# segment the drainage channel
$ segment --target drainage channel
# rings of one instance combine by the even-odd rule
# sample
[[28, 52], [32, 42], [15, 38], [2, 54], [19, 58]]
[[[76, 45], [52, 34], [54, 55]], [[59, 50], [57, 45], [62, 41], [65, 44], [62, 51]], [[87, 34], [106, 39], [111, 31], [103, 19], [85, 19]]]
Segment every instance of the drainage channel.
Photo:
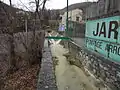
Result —
[[[96, 87], [100, 87], [101, 88], [97, 90], [119, 90], [119, 82], [116, 82], [117, 78], [119, 81], [119, 78], [115, 76], [117, 76], [117, 73], [114, 72], [119, 72], [119, 65], [115, 63], [114, 63], [100, 55], [100, 54], [92, 52], [93, 51], [90, 51], [86, 48], [79, 45], [72, 41], [66, 41], [68, 42], [63, 42], [61, 43], [64, 47], [68, 49], [69, 51], [70, 56], [73, 56], [75, 60], [73, 61], [72, 59], [72, 63], [78, 67], [83, 69], [82, 70], [86, 73], [86, 71], [88, 75], [89, 73], [89, 76], [93, 78], [93, 80], [97, 81], [96, 84], [98, 81], [99, 85]], [[114, 83], [115, 82], [117, 83]]]
[[[76, 65], [75, 64], [71, 64], [70, 61], [75, 61], [75, 58], [72, 58], [75, 56], [67, 54], [69, 53], [69, 50], [63, 47], [65, 46], [58, 44], [53, 44], [52, 46], [51, 44], [51, 48], [52, 56], [54, 57], [55, 67], [56, 85], [57, 83], [58, 90], [107, 90], [99, 81], [95, 80], [96, 79], [92, 77], [87, 75], [83, 70], [84, 69], [80, 68]], [[68, 58], [65, 56], [69, 56]]]

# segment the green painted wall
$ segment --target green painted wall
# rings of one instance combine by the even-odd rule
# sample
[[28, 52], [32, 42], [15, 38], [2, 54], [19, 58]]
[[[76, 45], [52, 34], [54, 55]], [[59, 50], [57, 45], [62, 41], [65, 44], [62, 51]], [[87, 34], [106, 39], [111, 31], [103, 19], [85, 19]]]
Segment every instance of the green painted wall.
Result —
[[120, 16], [114, 16], [116, 17], [112, 17], [95, 20], [89, 21], [86, 22], [86, 28], [85, 39], [86, 37], [85, 41], [86, 41], [85, 43], [87, 48], [95, 52], [101, 53], [99, 54], [106, 56], [104, 57], [109, 58], [114, 61], [120, 62]]

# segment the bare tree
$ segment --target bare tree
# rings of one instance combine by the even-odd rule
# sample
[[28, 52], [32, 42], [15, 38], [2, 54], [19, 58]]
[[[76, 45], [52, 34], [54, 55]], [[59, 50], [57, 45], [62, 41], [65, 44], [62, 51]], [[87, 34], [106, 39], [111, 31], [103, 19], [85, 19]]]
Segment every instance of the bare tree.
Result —
[[[38, 61], [40, 66], [41, 62], [42, 61], [37, 58], [42, 58], [42, 49], [39, 47], [37, 46], [39, 45], [38, 42], [40, 41], [37, 41], [35, 31], [36, 33], [36, 29], [37, 29], [41, 30], [40, 29], [41, 26], [39, 25], [40, 27], [39, 27], [35, 27], [38, 26], [37, 24], [43, 23], [41, 21], [39, 10], [39, 9], [42, 4], [42, 2], [40, 5], [40, 1], [42, 0], [35, 0], [36, 9], [35, 10], [35, 15], [34, 24], [33, 37], [33, 41], [31, 43], [32, 50], [32, 54], [34, 58], [35, 60], [35, 58], [39, 60], [37, 60], [33, 61], [32, 59], [32, 63], [38, 63], [35, 61]], [[41, 24], [41, 25], [42, 25], [43, 24]]]
[[10, 39], [10, 55], [9, 66], [9, 70], [10, 74], [12, 71], [13, 73], [16, 67], [15, 53], [14, 48], [15, 48], [14, 43], [14, 26], [15, 28], [14, 21], [14, 17], [12, 15], [12, 11], [11, 13], [12, 9], [11, 11], [12, 6], [12, 2], [13, 1], [9, 0], [10, 5], [9, 10], [9, 14], [8, 18], [9, 16], [10, 28], [8, 34], [9, 34], [11, 38]]
[[[44, 18], [44, 13], [45, 5], [47, 0], [42, 0], [44, 1], [38, 0], [33, 1], [35, 2], [36, 7], [35, 11], [35, 15], [34, 19], [31, 20], [35, 22], [33, 26], [34, 27], [33, 32], [33, 36], [32, 41], [30, 46], [28, 46], [22, 39], [23, 46], [24, 46], [26, 50], [26, 54], [29, 65], [32, 65], [32, 63], [36, 63], [39, 61], [35, 59], [37, 59], [42, 57], [42, 50], [40, 44], [39, 46], [40, 42], [39, 40], [38, 42], [39, 35], [36, 35], [36, 29], [39, 29], [40, 31], [40, 27], [38, 28], [35, 27], [37, 26], [41, 26], [36, 24], [39, 24], [36, 22], [40, 21], [38, 22], [42, 23], [41, 20], [40, 15], [41, 15], [39, 11], [41, 9], [39, 9], [41, 5], [43, 5], [42, 10], [43, 11], [42, 14]], [[10, 6], [8, 12], [5, 10], [4, 5], [3, 8], [8, 19], [9, 25], [6, 25], [8, 35], [10, 36], [10, 53], [9, 68], [8, 73], [14, 72], [14, 71], [16, 68], [16, 60], [15, 45], [14, 36], [14, 32], [16, 28], [16, 17], [13, 17], [12, 4], [12, 0], [9, 0]], [[26, 38], [24, 35], [25, 34], [21, 34], [23, 35], [22, 37]]]
[[[32, 40], [29, 46], [25, 44], [27, 43], [23, 42], [23, 39], [22, 41], [23, 45], [26, 49], [26, 54], [25, 54], [27, 58], [28, 62], [28, 63], [30, 66], [35, 63], [37, 63], [41, 64], [41, 60], [40, 60], [42, 57], [42, 47], [39, 45], [41, 44], [39, 40], [39, 38], [42, 38], [38, 36], [40, 35], [36, 35], [36, 30], [39, 31], [37, 30], [42, 31], [40, 30], [41, 28], [40, 23], [42, 23], [41, 20], [41, 16], [39, 15], [41, 15], [39, 11], [41, 9], [39, 9], [42, 4], [44, 8], [42, 8], [43, 10], [44, 11], [46, 0], [45, 1], [43, 0], [44, 1], [38, 0], [34, 0], [36, 1], [29, 2], [35, 4], [36, 8], [35, 7], [34, 18], [32, 21], [34, 22], [33, 27], [34, 27], [33, 30]], [[19, 34], [24, 36], [21, 36], [25, 38], [26, 36], [23, 35], [25, 34]], [[42, 15], [44, 15], [43, 13]]]
[[45, 5], [47, 1], [48, 0], [44, 0], [43, 3], [42, 11], [43, 10], [45, 9]]

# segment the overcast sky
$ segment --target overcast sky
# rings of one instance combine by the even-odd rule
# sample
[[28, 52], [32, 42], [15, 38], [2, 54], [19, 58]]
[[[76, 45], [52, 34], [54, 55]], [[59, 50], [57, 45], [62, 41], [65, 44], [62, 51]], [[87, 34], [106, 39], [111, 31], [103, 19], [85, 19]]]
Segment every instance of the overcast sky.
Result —
[[[46, 4], [47, 9], [61, 9], [67, 6], [66, 5], [67, 0], [49, 0]], [[29, 5], [29, 3], [30, 1], [34, 1], [35, 0], [12, 0], [12, 2], [16, 7], [20, 6], [18, 7], [21, 8], [26, 9], [23, 5], [20, 1], [21, 1], [25, 4], [24, 5], [26, 5], [28, 8], [33, 9], [34, 5]], [[97, 1], [95, 0], [69, 0], [69, 6], [71, 4], [83, 2], [88, 1]], [[1, 0], [4, 2], [8, 4], [9, 4], [9, 0]]]

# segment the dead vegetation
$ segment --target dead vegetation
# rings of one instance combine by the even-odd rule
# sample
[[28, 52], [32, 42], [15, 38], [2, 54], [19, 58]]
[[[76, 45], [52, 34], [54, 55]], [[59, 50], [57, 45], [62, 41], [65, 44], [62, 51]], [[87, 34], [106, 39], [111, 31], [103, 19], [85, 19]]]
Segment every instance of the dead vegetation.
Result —
[[58, 65], [58, 61], [59, 61], [57, 57], [52, 57], [53, 63], [54, 66]]
[[[12, 4], [12, 1], [14, 0], [9, 0], [10, 5], [9, 6], [8, 8], [5, 8], [1, 1], [0, 2], [1, 7], [0, 9], [4, 14], [5, 18], [7, 18], [7, 19], [3, 26], [6, 29], [1, 29], [0, 38], [2, 34], [3, 35], [3, 39], [1, 39], [0, 46], [1, 51], [0, 52], [0, 90], [35, 90], [37, 85], [37, 74], [40, 68], [42, 56], [42, 50], [44, 42], [44, 38], [45, 34], [44, 30], [41, 30], [41, 29], [44, 25], [44, 23], [42, 23], [39, 14], [40, 5], [43, 5], [42, 11], [43, 9], [42, 15], [44, 15], [45, 4], [47, 0], [39, 1], [41, 0], [33, 0], [33, 1], [36, 6], [36, 11], [31, 13], [31, 11], [23, 11], [23, 10], [20, 12], [15, 11], [13, 12], [12, 8], [14, 8]], [[32, 29], [28, 30], [29, 25], [25, 22], [29, 19], [32, 24]], [[21, 31], [23, 32], [16, 32], [16, 31], [18, 28], [18, 26], [22, 26]], [[44, 16], [42, 20], [44, 21]], [[5, 38], [7, 37], [8, 39], [6, 40]], [[4, 23], [2, 22], [1, 22], [2, 24]], [[26, 33], [25, 31], [26, 29]]]
[[29, 67], [24, 67], [14, 73], [7, 76], [3, 78], [4, 82], [5, 83], [1, 86], [1, 90], [36, 90], [37, 86], [36, 88], [37, 84], [37, 76], [39, 69], [39, 65], [37, 64], [33, 65], [31, 66], [33, 67], [27, 68]]

